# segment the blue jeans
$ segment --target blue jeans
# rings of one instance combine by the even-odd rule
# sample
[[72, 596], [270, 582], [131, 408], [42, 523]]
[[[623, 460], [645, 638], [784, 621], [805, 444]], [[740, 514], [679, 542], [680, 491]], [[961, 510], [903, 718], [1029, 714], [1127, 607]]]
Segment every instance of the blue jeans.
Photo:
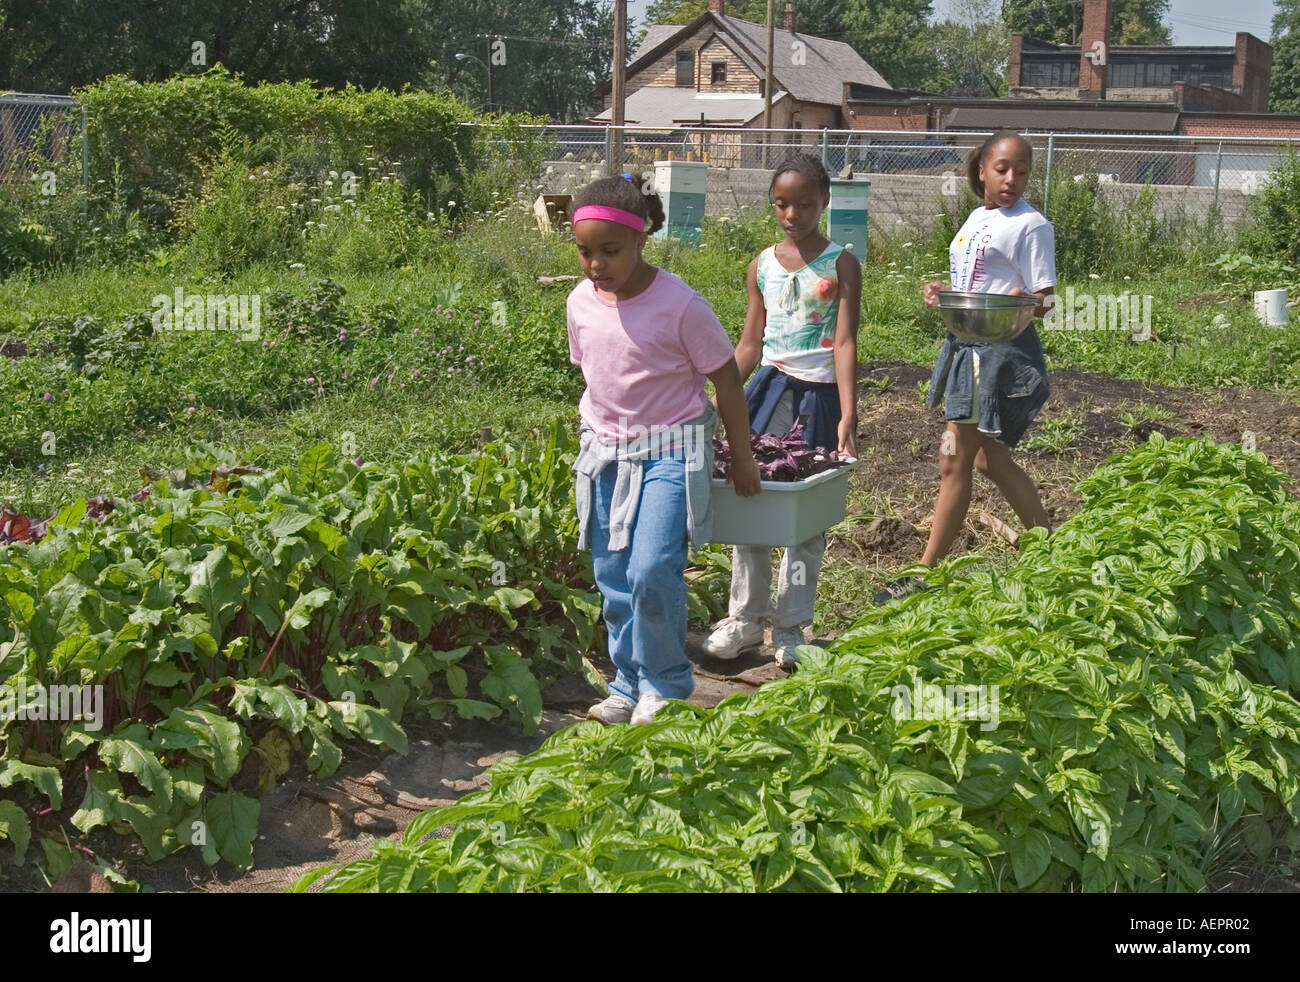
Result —
[[687, 607], [684, 573], [688, 560], [684, 461], [680, 453], [644, 461], [641, 494], [629, 548], [615, 552], [608, 550], [610, 506], [618, 467], [610, 463], [594, 481], [591, 535], [595, 579], [604, 599], [603, 613], [608, 635], [609, 654], [617, 672], [610, 690], [634, 701], [648, 693], [664, 698], [687, 699], [693, 691], [693, 666], [685, 654]]

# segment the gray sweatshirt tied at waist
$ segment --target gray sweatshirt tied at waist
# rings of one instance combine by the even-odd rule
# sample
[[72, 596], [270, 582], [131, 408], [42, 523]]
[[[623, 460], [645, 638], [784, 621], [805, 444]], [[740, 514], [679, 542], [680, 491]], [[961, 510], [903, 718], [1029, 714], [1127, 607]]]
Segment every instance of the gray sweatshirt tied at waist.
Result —
[[697, 549], [709, 541], [712, 529], [711, 485], [714, 456], [712, 441], [716, 412], [711, 404], [706, 404], [705, 411], [699, 416], [676, 427], [663, 428], [638, 440], [612, 446], [600, 443], [594, 431], [584, 422], [580, 429], [580, 452], [575, 463], [579, 550], [590, 548], [589, 526], [594, 510], [593, 482], [609, 463], [616, 462], [618, 468], [610, 511], [610, 551], [618, 551], [629, 547], [640, 500], [644, 461], [678, 446], [684, 448], [687, 529], [692, 549]]

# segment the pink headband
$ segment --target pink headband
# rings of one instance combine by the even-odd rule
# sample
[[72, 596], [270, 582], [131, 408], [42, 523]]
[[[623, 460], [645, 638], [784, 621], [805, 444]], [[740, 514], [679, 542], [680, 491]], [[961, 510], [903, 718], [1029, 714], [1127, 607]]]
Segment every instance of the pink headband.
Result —
[[610, 221], [622, 224], [640, 232], [646, 230], [646, 219], [631, 212], [611, 207], [594, 205], [578, 207], [574, 214], [573, 223], [588, 219], [596, 219]]

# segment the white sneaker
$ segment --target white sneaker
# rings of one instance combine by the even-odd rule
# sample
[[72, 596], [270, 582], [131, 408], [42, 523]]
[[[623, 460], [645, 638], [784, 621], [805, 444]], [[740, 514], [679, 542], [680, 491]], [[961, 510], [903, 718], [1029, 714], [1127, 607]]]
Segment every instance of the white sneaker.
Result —
[[804, 634], [802, 628], [788, 629], [773, 628], [773, 645], [776, 650], [775, 659], [777, 665], [788, 670], [793, 669], [798, 663], [797, 647], [805, 643]]
[[587, 713], [588, 717], [607, 725], [631, 722], [636, 703], [616, 693], [612, 693], [606, 699], [590, 708]]
[[759, 648], [763, 645], [764, 634], [762, 626], [756, 622], [727, 617], [720, 622], [702, 645], [703, 652], [711, 657], [728, 660], [736, 658], [745, 651]]
[[631, 725], [640, 725], [650, 723], [654, 721], [659, 711], [669, 704], [669, 701], [651, 693], [646, 693], [640, 697], [630, 718]]

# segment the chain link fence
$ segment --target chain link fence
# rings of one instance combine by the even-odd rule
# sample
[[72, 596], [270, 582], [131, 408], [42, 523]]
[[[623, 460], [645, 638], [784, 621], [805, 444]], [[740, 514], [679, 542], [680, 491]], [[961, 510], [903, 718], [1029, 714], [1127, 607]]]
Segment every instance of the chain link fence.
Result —
[[[574, 186], [599, 173], [652, 173], [655, 160], [683, 159], [707, 162], [711, 170], [710, 197], [739, 205], [766, 203], [769, 170], [788, 153], [802, 151], [819, 157], [833, 176], [849, 172], [872, 179], [875, 203], [922, 212], [933, 207], [935, 195], [954, 197], [965, 183], [965, 156], [989, 134], [975, 131], [907, 132], [859, 130], [764, 129], [733, 126], [682, 125], [672, 129], [626, 126], [620, 131], [607, 125], [556, 125], [521, 127], [519, 155], [533, 159], [538, 141], [544, 146], [551, 184]], [[1027, 133], [1035, 149], [1034, 202], [1050, 218], [1052, 189], [1062, 180], [1092, 176], [1121, 196], [1151, 185], [1163, 201], [1203, 212], [1216, 207], [1230, 223], [1241, 217], [1273, 167], [1295, 147], [1294, 140], [1253, 137], [1074, 133]], [[85, 114], [69, 96], [12, 93], [0, 96], [0, 192], [12, 198], [29, 195], [49, 167], [78, 170], [84, 187], [88, 148]], [[509, 155], [510, 137], [493, 136], [494, 150]]]
[[39, 181], [46, 169], [72, 158], [80, 158], [81, 180], [85, 181], [87, 146], [86, 120], [84, 113], [70, 96], [11, 93], [0, 96], [0, 190], [11, 195], [25, 191], [27, 182]]
[[[719, 172], [767, 171], [790, 152], [801, 151], [818, 156], [834, 177], [848, 171], [868, 177], [885, 188], [925, 197], [931, 205], [935, 194], [953, 196], [965, 183], [965, 159], [989, 133], [956, 131], [901, 133], [896, 131], [775, 129], [686, 125], [672, 130], [624, 126], [621, 142], [612, 126], [554, 125], [538, 128], [527, 136], [545, 141], [548, 166], [563, 179], [576, 175], [587, 180], [593, 173], [650, 172], [656, 160], [677, 159], [704, 161]], [[1294, 149], [1295, 140], [1221, 136], [1072, 133], [1027, 133], [1035, 152], [1035, 181], [1042, 211], [1050, 216], [1052, 187], [1064, 179], [1082, 180], [1091, 175], [1119, 195], [1152, 186], [1162, 200], [1199, 210], [1219, 209], [1230, 222], [1242, 217], [1249, 197], [1260, 189], [1274, 166]], [[763, 193], [747, 203], [766, 201], [767, 178], [757, 183]], [[729, 190], [745, 197], [734, 176], [728, 176]]]

